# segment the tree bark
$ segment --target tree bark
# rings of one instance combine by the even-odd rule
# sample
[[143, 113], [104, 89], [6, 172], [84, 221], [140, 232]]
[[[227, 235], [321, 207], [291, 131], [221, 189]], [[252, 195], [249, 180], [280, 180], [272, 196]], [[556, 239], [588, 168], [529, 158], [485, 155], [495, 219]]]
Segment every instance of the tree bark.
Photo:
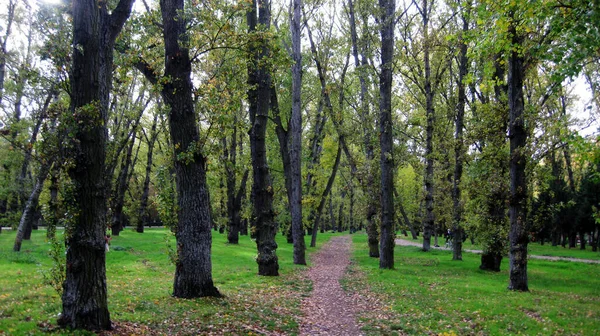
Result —
[[394, 42], [395, 0], [379, 0], [379, 5], [382, 13], [380, 35], [381, 33], [381, 61], [380, 84], [380, 116], [379, 120], [380, 132], [380, 144], [381, 152], [380, 156], [381, 174], [381, 225], [380, 230], [381, 234], [380, 253], [380, 260], [379, 267], [382, 269], [394, 269], [394, 255], [395, 237], [394, 222], [395, 218], [394, 197], [394, 181], [393, 174], [394, 170], [393, 149], [392, 115], [391, 111], [392, 85], [393, 48]]
[[175, 232], [177, 243], [177, 257], [173, 291], [173, 297], [190, 298], [221, 295], [212, 282], [211, 246], [212, 242], [210, 200], [208, 187], [206, 181], [206, 159], [202, 153], [202, 146], [192, 97], [193, 87], [191, 80], [191, 63], [187, 47], [188, 39], [186, 28], [187, 21], [183, 16], [184, 0], [160, 0], [163, 23], [163, 33], [165, 48], [165, 78], [171, 79], [162, 85], [162, 97], [169, 110], [169, 122], [171, 139], [174, 149], [176, 184], [178, 203], [178, 220]]
[[18, 227], [13, 247], [13, 251], [18, 252], [20, 251], [23, 239], [26, 232], [32, 228], [34, 224], [35, 214], [38, 211], [39, 197], [42, 191], [44, 184], [54, 160], [52, 156], [49, 161], [43, 162], [39, 172], [33, 189], [25, 205]]
[[302, 0], [293, 0], [293, 16], [291, 22], [292, 48], [292, 56], [294, 62], [292, 66], [292, 110], [289, 130], [291, 135], [290, 142], [291, 187], [289, 202], [292, 224], [291, 222], [294, 245], [293, 256], [293, 264], [306, 265], [305, 251], [304, 232], [302, 217], [302, 185], [301, 162], [302, 154], [301, 150], [302, 130], [301, 97], [302, 71], [301, 40], [301, 14]]
[[432, 87], [430, 57], [429, 25], [431, 5], [428, 0], [423, 0], [422, 7], [420, 11], [423, 21], [423, 37], [424, 43], [423, 48], [424, 66], [425, 70], [424, 87], [426, 103], [426, 143], [425, 154], [426, 166], [424, 178], [426, 192], [425, 201], [425, 211], [426, 209], [425, 219], [423, 222], [423, 251], [429, 251], [431, 247], [431, 238], [434, 228], [434, 200], [433, 196], [434, 192], [434, 168], [433, 147], [434, 115], [435, 112], [433, 102], [434, 97]]
[[108, 330], [112, 328], [108, 309], [105, 261], [106, 197], [104, 174], [105, 167], [107, 132], [106, 128], [108, 103], [108, 99], [112, 81], [113, 48], [115, 40], [131, 11], [133, 0], [120, 0], [110, 15], [106, 3], [93, 0], [74, 0], [72, 7], [73, 33], [73, 60], [70, 77], [71, 89], [71, 112], [75, 121], [73, 126], [76, 140], [71, 145], [74, 164], [69, 173], [74, 185], [72, 199], [73, 205], [77, 210], [75, 217], [66, 237], [66, 279], [63, 285], [62, 303], [63, 307], [58, 323], [62, 326], [78, 329], [97, 330]]
[[[356, 27], [356, 21], [353, 0], [348, 0], [348, 10], [351, 36], [352, 46], [352, 52], [359, 79], [361, 89], [359, 94], [360, 104], [360, 110], [358, 114], [362, 124], [364, 152], [366, 157], [365, 172], [366, 178], [363, 185], [363, 189], [367, 196], [367, 207], [366, 212], [369, 256], [377, 258], [380, 257], [379, 242], [379, 235], [375, 219], [377, 212], [379, 200], [377, 196], [376, 183], [375, 165], [374, 161], [375, 157], [373, 141], [373, 135], [374, 131], [372, 127], [374, 123], [371, 116], [369, 102], [367, 99], [368, 94], [367, 79], [367, 70], [368, 64], [364, 48], [361, 48], [360, 59], [359, 58], [358, 37]], [[393, 53], [393, 46], [391, 46]]]
[[452, 241], [453, 255], [453, 260], [462, 260], [462, 244], [464, 233], [461, 223], [462, 219], [463, 206], [461, 200], [461, 184], [465, 151], [464, 150], [464, 139], [463, 135], [465, 106], [467, 98], [466, 95], [466, 87], [465, 80], [468, 73], [468, 66], [467, 45], [465, 41], [465, 36], [469, 30], [470, 4], [467, 4], [462, 15], [462, 21], [463, 25], [460, 40], [459, 71], [457, 83], [458, 93], [456, 109], [455, 130], [455, 164], [453, 178], [453, 187], [452, 191], [453, 207]]
[[248, 69], [249, 73], [248, 83], [251, 87], [248, 91], [249, 109], [251, 122], [250, 141], [253, 175], [252, 197], [253, 207], [252, 221], [256, 231], [258, 274], [265, 276], [278, 276], [279, 266], [276, 252], [277, 246], [275, 239], [277, 227], [274, 218], [273, 203], [273, 189], [267, 159], [265, 139], [270, 101], [271, 78], [269, 68], [266, 63], [270, 56], [267, 37], [263, 35], [263, 31], [258, 31], [257, 26], [267, 30], [270, 26], [270, 0], [252, 0], [252, 6], [247, 13], [248, 30], [250, 34], [259, 34], [257, 43], [250, 44], [249, 52], [250, 56]]
[[[511, 51], [508, 60], [508, 91], [509, 113], [510, 165], [510, 190], [509, 207], [510, 229], [510, 253], [509, 290], [528, 291], [527, 266], [527, 253], [528, 237], [526, 228], [527, 194], [526, 168], [527, 156], [525, 152], [527, 143], [527, 132], [525, 124], [523, 89], [524, 71], [524, 57], [520, 51]], [[512, 44], [515, 48], [522, 44], [522, 38], [517, 32], [513, 21], [509, 30], [512, 37]], [[514, 20], [514, 13], [511, 13], [511, 19]]]

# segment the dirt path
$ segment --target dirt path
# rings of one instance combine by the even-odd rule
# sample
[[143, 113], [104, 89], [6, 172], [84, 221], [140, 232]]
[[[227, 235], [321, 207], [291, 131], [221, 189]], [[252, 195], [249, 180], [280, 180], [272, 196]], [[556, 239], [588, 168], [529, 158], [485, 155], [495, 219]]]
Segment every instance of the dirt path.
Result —
[[[587, 263], [594, 264], [600, 264], [600, 260], [582, 259], [566, 257], [548, 256], [532, 255], [527, 256], [532, 259], [536, 259], [556, 261], [566, 261]], [[423, 245], [419, 242], [402, 239], [397, 238], [395, 241], [396, 245], [405, 246], [415, 246], [420, 247]], [[472, 253], [481, 254], [484, 253], [480, 250], [472, 250], [466, 249], [465, 252]], [[449, 250], [449, 248], [443, 247], [432, 247], [432, 248], [445, 250]]]
[[349, 236], [339, 236], [331, 239], [312, 259], [312, 265], [308, 271], [308, 275], [313, 285], [312, 295], [302, 300], [303, 319], [300, 328], [300, 335], [362, 335], [356, 321], [357, 306], [354, 301], [353, 296], [344, 292], [339, 281], [343, 277], [350, 262], [349, 258], [351, 245], [351, 240]]

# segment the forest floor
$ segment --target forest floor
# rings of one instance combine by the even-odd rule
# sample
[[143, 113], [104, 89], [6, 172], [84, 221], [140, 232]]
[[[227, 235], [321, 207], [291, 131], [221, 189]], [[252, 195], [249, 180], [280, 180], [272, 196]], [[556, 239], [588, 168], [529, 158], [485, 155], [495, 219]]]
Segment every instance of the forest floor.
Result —
[[345, 275], [350, 264], [350, 252], [352, 243], [349, 236], [339, 236], [333, 238], [327, 243], [320, 250], [312, 259], [312, 265], [307, 271], [307, 275], [312, 283], [312, 294], [302, 300], [302, 308], [303, 316], [300, 328], [300, 335], [361, 335], [360, 330], [356, 320], [357, 306], [355, 302], [358, 297], [344, 291], [341, 286], [340, 281]]
[[[302, 316], [300, 326], [300, 335], [362, 335], [366, 333], [361, 330], [372, 312], [381, 312], [383, 308], [381, 298], [371, 293], [365, 277], [350, 260], [352, 253], [352, 238], [348, 235], [332, 237], [316, 254], [311, 257], [311, 267], [305, 272], [312, 284], [312, 291], [310, 296], [303, 298], [301, 306]], [[354, 279], [354, 286], [349, 283], [349, 279]]]
[[[566, 261], [587, 263], [600, 264], [600, 260], [585, 259], [577, 258], [565, 257], [555, 256], [537, 255], [529, 254], [528, 258], [536, 259], [554, 261]], [[414, 241], [403, 239], [397, 238], [395, 241], [396, 245], [403, 246], [412, 246], [421, 247], [422, 243], [419, 241]], [[479, 254], [483, 254], [483, 250], [472, 249], [463, 249], [464, 252]], [[432, 248], [436, 249], [445, 250], [450, 250], [450, 248], [443, 246], [436, 247], [432, 246]]]

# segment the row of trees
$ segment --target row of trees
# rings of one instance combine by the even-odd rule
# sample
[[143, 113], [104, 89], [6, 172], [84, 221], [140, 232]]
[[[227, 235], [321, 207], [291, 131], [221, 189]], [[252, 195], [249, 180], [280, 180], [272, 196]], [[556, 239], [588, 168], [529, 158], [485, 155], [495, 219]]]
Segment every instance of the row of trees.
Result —
[[455, 239], [453, 259], [462, 260], [462, 241], [468, 236], [484, 246], [480, 268], [499, 270], [503, 255], [510, 252], [510, 289], [527, 290], [527, 243], [532, 239], [574, 246], [578, 235], [583, 245], [587, 237], [597, 249], [600, 157], [597, 139], [576, 134], [577, 120], [571, 114], [577, 102], [568, 79], [582, 76], [592, 93], [588, 111], [598, 113], [598, 82], [599, 8], [592, 2], [581, 0], [531, 2], [455, 0], [417, 0], [398, 3], [389, 0], [299, 1], [276, 3], [267, 0], [206, 2], [176, 0], [142, 1], [132, 13], [134, 0], [107, 2], [80, 0], [54, 5], [9, 1], [3, 16], [0, 61], [0, 102], [2, 109], [0, 213], [2, 224], [17, 228], [16, 251], [42, 216], [51, 238], [57, 225], [66, 227], [67, 260], [60, 325], [95, 330], [111, 328], [106, 295], [104, 238], [107, 224], [115, 236], [130, 222], [142, 234], [145, 226], [156, 222], [170, 227], [178, 241], [173, 295], [185, 298], [221, 295], [211, 279], [211, 229], [227, 230], [229, 243], [235, 244], [247, 230], [256, 239], [258, 271], [260, 275], [278, 275], [275, 233], [282, 232], [294, 243], [294, 263], [305, 264], [303, 235], [311, 233], [313, 247], [318, 229], [367, 230], [370, 256], [379, 258], [381, 268], [392, 268], [395, 231], [424, 235], [423, 250], [428, 251], [440, 233], [450, 229]]

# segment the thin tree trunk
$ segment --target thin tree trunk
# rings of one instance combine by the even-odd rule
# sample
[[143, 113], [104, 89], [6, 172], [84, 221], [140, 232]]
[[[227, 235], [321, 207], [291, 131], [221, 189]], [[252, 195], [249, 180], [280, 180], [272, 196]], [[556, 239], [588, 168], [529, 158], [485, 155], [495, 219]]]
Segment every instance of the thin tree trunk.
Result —
[[4, 86], [6, 71], [6, 66], [7, 56], [8, 52], [7, 47], [8, 40], [12, 30], [12, 25], [14, 21], [14, 17], [16, 6], [16, 1], [10, 0], [8, 4], [7, 13], [7, 19], [5, 23], [4, 37], [0, 41], [0, 101], [0, 105], [2, 102], [4, 90]]
[[42, 191], [45, 181], [53, 163], [53, 158], [50, 158], [50, 161], [43, 162], [39, 172], [33, 189], [27, 201], [20, 220], [13, 247], [13, 251], [18, 252], [20, 251], [23, 239], [26, 231], [32, 228], [39, 202], [39, 197]]
[[313, 226], [312, 233], [311, 242], [310, 246], [315, 248], [316, 244], [317, 233], [321, 219], [321, 217], [325, 203], [333, 185], [336, 176], [340, 161], [342, 151], [341, 144], [339, 144], [334, 164], [332, 168], [332, 172], [328, 180], [326, 187], [321, 196], [320, 202], [317, 211], [315, 220]]
[[[509, 128], [510, 150], [510, 190], [509, 207], [510, 229], [510, 253], [509, 290], [528, 291], [527, 266], [527, 253], [528, 237], [526, 228], [527, 192], [526, 168], [527, 156], [526, 152], [527, 138], [527, 130], [525, 126], [523, 89], [524, 67], [524, 55], [515, 50], [510, 52], [508, 62], [508, 98], [510, 115]], [[522, 38], [517, 32], [513, 21], [509, 30], [512, 37], [512, 45], [517, 46], [522, 45]], [[515, 20], [513, 12], [510, 19]]]
[[430, 53], [429, 28], [430, 10], [431, 10], [429, 0], [423, 0], [422, 7], [420, 11], [423, 21], [423, 37], [424, 43], [423, 48], [424, 66], [425, 70], [424, 87], [426, 103], [426, 143], [425, 154], [426, 166], [424, 178], [426, 191], [425, 202], [425, 211], [426, 209], [425, 219], [423, 222], [423, 251], [429, 251], [431, 247], [431, 238], [434, 228], [434, 201], [433, 197], [434, 191], [434, 175], [433, 140], [435, 112], [433, 102], [434, 97], [433, 94], [431, 76]]
[[242, 178], [237, 194], [233, 200], [231, 217], [230, 222], [230, 226], [228, 234], [228, 242], [236, 245], [239, 241], [239, 233], [242, 228], [240, 215], [241, 211], [242, 202], [246, 192], [246, 187], [249, 174], [249, 170], [246, 169]]
[[[379, 199], [376, 187], [375, 165], [374, 161], [375, 157], [374, 151], [373, 136], [374, 131], [372, 127], [374, 123], [371, 116], [369, 102], [367, 99], [368, 92], [367, 83], [367, 70], [368, 64], [364, 48], [360, 52], [361, 59], [359, 59], [358, 37], [356, 27], [356, 23], [354, 7], [352, 0], [348, 0], [348, 11], [352, 45], [352, 52], [359, 79], [361, 89], [359, 94], [360, 104], [359, 118], [363, 127], [363, 141], [366, 160], [365, 168], [366, 182], [363, 187], [367, 195], [367, 208], [366, 212], [369, 255], [371, 257], [380, 257], [379, 242], [379, 235], [376, 224], [375, 217], [377, 213]], [[393, 46], [389, 46], [393, 50]]]
[[304, 234], [304, 229], [302, 219], [302, 181], [301, 164], [302, 154], [301, 150], [302, 130], [301, 97], [302, 71], [301, 40], [301, 16], [302, 0], [293, 0], [293, 16], [291, 22], [292, 48], [292, 55], [294, 62], [292, 66], [292, 110], [289, 129], [290, 133], [290, 147], [291, 181], [290, 186], [291, 188], [289, 202], [292, 224], [292, 234], [294, 243], [293, 260], [294, 264], [302, 265], [306, 265]]
[[124, 158], [123, 159], [117, 180], [115, 191], [113, 195], [112, 214], [112, 221], [111, 230], [113, 236], [118, 236], [124, 227], [124, 215], [123, 211], [125, 194], [129, 184], [127, 179], [132, 162], [133, 149], [135, 144], [136, 136], [136, 131], [134, 130], [131, 136], [131, 139]]
[[156, 140], [158, 136], [157, 128], [158, 120], [158, 112], [154, 116], [153, 123], [151, 127], [150, 136], [148, 140], [148, 148], [144, 182], [142, 190], [142, 195], [140, 203], [138, 223], [137, 224], [136, 230], [139, 234], [144, 232], [144, 227], [149, 224], [148, 205], [151, 176], [153, 161], [153, 157], [154, 147]]

